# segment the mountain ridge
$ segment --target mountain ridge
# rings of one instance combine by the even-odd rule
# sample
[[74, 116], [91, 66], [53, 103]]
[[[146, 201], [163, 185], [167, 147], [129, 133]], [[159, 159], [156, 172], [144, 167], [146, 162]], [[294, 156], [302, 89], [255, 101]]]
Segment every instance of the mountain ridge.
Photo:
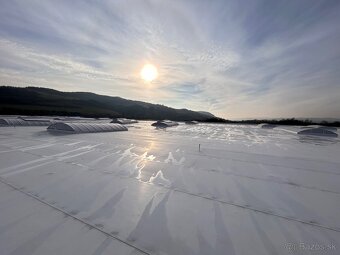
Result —
[[118, 96], [113, 96], [101, 95], [90, 92], [64, 92], [53, 89], [40, 87], [24, 87], [0, 86], [0, 114], [37, 115], [59, 115], [72, 116], [95, 117], [107, 117], [114, 118], [121, 117], [139, 119], [148, 119], [152, 120], [167, 119], [179, 121], [192, 120], [196, 120], [203, 121], [211, 119], [214, 115], [210, 113], [204, 112], [203, 113], [186, 109], [177, 109], [158, 104], [154, 104], [141, 101], [125, 99]]

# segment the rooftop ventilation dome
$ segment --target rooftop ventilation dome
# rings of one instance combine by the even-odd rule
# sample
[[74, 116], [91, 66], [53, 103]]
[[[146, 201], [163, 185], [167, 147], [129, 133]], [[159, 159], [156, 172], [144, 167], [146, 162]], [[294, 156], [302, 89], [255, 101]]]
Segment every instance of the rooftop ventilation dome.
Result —
[[25, 121], [37, 121], [46, 122], [50, 122], [52, 119], [40, 117], [35, 116], [27, 117], [20, 116], [17, 118]]
[[198, 121], [186, 121], [185, 124], [189, 125], [193, 125], [198, 124]]
[[7, 118], [9, 119], [3, 118], [5, 119], [0, 119], [0, 126], [49, 126], [53, 122], [44, 120], [43, 121], [39, 120], [26, 120], [18, 118], [14, 119], [13, 117], [13, 119]]
[[260, 127], [264, 129], [272, 129], [276, 127], [277, 127], [277, 125], [264, 123], [263, 124], [259, 124], [259, 128]]
[[128, 129], [124, 126], [120, 124], [98, 123], [69, 123], [59, 122], [49, 126], [47, 129], [49, 131], [56, 131], [74, 133], [91, 133], [106, 132], [127, 131]]
[[299, 135], [307, 135], [320, 136], [337, 137], [338, 137], [338, 134], [332, 131], [322, 128], [308, 128], [304, 130], [298, 132]]
[[138, 123], [138, 121], [133, 119], [119, 118], [115, 118], [117, 119], [113, 119], [110, 123], [114, 123], [123, 124], [123, 125], [125, 124], [129, 124]]
[[111, 119], [107, 118], [96, 118], [78, 117], [60, 116], [56, 117], [53, 118], [53, 119], [58, 121], [67, 122], [89, 122], [104, 121], [108, 121]]
[[179, 125], [178, 123], [173, 121], [167, 120], [160, 120], [156, 122], [151, 125], [159, 128], [163, 128], [175, 126]]
[[301, 129], [306, 129], [315, 128], [319, 128], [327, 130], [336, 132], [337, 130], [337, 128], [336, 127], [328, 126], [314, 125], [311, 125], [307, 126], [301, 127]]

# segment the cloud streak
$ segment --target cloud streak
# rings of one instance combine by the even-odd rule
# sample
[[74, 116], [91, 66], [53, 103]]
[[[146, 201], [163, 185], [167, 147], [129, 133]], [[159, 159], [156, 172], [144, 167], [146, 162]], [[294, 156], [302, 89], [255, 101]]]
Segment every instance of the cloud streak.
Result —
[[[260, 0], [248, 1], [159, 1], [155, 0], [131, 1], [5, 1], [0, 11], [0, 84], [20, 86], [35, 85], [70, 91], [90, 91], [165, 104], [179, 108], [189, 108], [197, 110], [207, 110], [226, 118], [294, 117], [340, 117], [340, 49], [339, 45], [340, 3], [336, 1], [284, 1], [280, 2]], [[151, 84], [146, 84], [139, 78], [139, 72], [144, 63], [152, 63], [158, 66], [160, 77]]]

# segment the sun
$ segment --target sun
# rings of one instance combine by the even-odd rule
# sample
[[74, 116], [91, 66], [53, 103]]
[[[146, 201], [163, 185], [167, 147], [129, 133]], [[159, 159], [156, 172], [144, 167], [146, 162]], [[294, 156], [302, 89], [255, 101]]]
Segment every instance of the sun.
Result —
[[142, 79], [147, 82], [150, 82], [154, 80], [158, 77], [158, 73], [157, 69], [154, 65], [150, 64], [145, 64], [142, 69], [140, 73]]

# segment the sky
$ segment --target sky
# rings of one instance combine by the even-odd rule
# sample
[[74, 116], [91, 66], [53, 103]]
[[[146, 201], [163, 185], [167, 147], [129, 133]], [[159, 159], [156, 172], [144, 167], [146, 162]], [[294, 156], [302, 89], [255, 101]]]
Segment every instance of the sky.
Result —
[[[85, 91], [166, 105], [172, 107], [208, 111], [220, 117], [231, 119], [250, 118], [329, 117], [340, 118], [340, 1], [336, 0], [254, 0], [250, 1], [238, 0], [156, 0], [68, 1], [0, 0], [0, 85], [46, 87], [64, 91]], [[140, 71], [145, 64], [153, 64], [158, 68], [159, 77], [151, 82], [146, 82], [140, 78]]]

